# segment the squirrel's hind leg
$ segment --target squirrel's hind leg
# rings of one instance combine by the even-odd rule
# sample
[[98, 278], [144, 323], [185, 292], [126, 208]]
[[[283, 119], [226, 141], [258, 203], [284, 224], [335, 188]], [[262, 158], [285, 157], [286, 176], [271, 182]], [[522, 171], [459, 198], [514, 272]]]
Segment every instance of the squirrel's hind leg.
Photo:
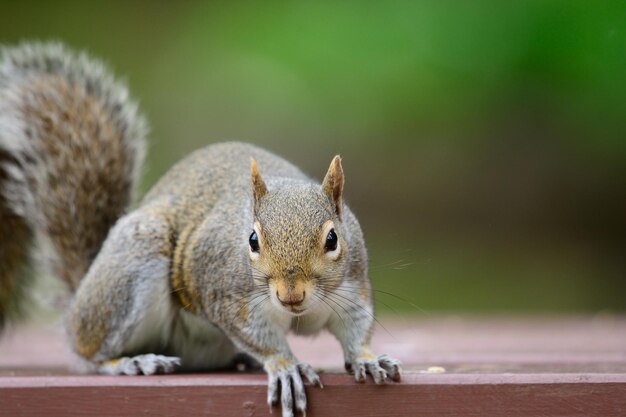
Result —
[[97, 369], [99, 373], [113, 375], [141, 375], [168, 374], [174, 372], [176, 368], [181, 365], [181, 360], [177, 357], [151, 354], [143, 354], [130, 357], [124, 357], [117, 359], [106, 360], [99, 364]]
[[166, 218], [156, 209], [142, 208], [120, 219], [111, 231], [104, 244], [78, 289], [68, 317], [71, 341], [75, 351], [102, 372], [121, 374], [147, 374], [159, 372], [171, 372], [180, 363], [179, 359], [154, 354], [163, 352], [169, 341], [175, 316], [169, 279], [171, 252], [170, 228]]

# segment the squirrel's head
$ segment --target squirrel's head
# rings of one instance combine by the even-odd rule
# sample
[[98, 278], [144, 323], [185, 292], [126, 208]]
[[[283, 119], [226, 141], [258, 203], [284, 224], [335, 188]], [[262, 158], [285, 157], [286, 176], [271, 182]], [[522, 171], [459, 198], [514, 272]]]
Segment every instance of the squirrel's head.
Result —
[[322, 185], [285, 180], [277, 181], [269, 190], [260, 174], [255, 160], [251, 160], [251, 177], [254, 223], [249, 235], [248, 254], [256, 284], [267, 289], [272, 304], [283, 311], [296, 315], [303, 314], [323, 299], [324, 293], [334, 290], [342, 280], [346, 265], [347, 246], [342, 219], [344, 209], [342, 198], [344, 179], [340, 156], [334, 156]]

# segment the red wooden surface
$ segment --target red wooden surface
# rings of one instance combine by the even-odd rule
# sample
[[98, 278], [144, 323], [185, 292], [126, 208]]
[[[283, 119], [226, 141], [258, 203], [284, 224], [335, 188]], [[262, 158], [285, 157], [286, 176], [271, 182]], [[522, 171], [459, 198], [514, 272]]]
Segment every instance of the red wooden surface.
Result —
[[[403, 383], [377, 387], [373, 383], [357, 384], [349, 377], [340, 372], [341, 353], [335, 341], [325, 336], [315, 340], [296, 338], [290, 339], [295, 353], [315, 366], [335, 369], [321, 375], [325, 386], [323, 390], [310, 387], [308, 416], [600, 416], [626, 416], [626, 318], [613, 316], [594, 317], [476, 318], [443, 317], [382, 321], [388, 331], [379, 329], [374, 344], [377, 351], [392, 354], [404, 361], [406, 370]], [[143, 377], [119, 377], [78, 375], [71, 370], [72, 357], [67, 353], [60, 329], [20, 328], [0, 341], [0, 416], [111, 416], [115, 415], [194, 416], [265, 416], [270, 414], [265, 402], [267, 380], [263, 374], [204, 374]], [[431, 365], [445, 367], [445, 373], [434, 374], [426, 372]], [[273, 415], [281, 415], [276, 408]]]
[[[343, 375], [323, 375], [324, 389], [308, 387], [309, 407], [307, 416], [481, 416], [485, 417], [518, 416], [617, 416], [626, 414], [626, 376], [622, 374], [585, 375], [581, 374], [480, 374], [430, 375], [408, 374], [403, 383], [377, 387], [371, 383], [358, 385]], [[0, 416], [109, 416], [132, 415], [175, 416], [263, 416], [269, 413], [265, 400], [266, 396], [265, 379], [263, 375], [176, 375], [172, 376], [142, 377], [67, 376], [59, 377], [0, 377]]]

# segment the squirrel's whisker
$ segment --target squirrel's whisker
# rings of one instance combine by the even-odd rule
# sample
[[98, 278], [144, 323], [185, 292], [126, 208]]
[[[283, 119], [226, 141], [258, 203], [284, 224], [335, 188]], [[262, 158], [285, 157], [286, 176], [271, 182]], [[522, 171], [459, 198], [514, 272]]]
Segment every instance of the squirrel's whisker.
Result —
[[[334, 292], [327, 292], [326, 294], [329, 298], [338, 297], [342, 300], [346, 302], [353, 307], [360, 310], [364, 312], [368, 315], [388, 333], [391, 337], [395, 338], [389, 331], [380, 321], [376, 319], [372, 312], [367, 310], [358, 302], [347, 297], [341, 295]], [[338, 304], [338, 300], [334, 300], [337, 304]]]
[[348, 331], [348, 329], [345, 322], [344, 317], [338, 313], [336, 309], [331, 306], [324, 298], [317, 294], [314, 294], [314, 298], [315, 297], [319, 300], [325, 304], [331, 309], [333, 310], [337, 317], [341, 322], [343, 327], [344, 327], [344, 330]]

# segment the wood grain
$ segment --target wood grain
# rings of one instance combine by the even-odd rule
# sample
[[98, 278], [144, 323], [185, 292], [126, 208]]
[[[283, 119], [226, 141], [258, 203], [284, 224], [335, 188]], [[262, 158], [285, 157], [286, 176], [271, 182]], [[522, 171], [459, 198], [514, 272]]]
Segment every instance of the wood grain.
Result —
[[[372, 383], [357, 384], [350, 377], [334, 374], [323, 375], [324, 389], [308, 387], [309, 403], [308, 416], [451, 416], [513, 417], [554, 416], [619, 416], [626, 412], [626, 374], [547, 374], [407, 374], [403, 383], [377, 386]], [[0, 415], [33, 417], [48, 416], [70, 417], [77, 416], [110, 416], [129, 415], [176, 416], [264, 416], [270, 414], [265, 402], [266, 394], [265, 377], [261, 375], [216, 374], [212, 375], [183, 375], [144, 377], [70, 376], [29, 377], [21, 376], [0, 378]]]
[[[374, 343], [376, 351], [390, 353], [404, 361], [406, 372], [402, 383], [377, 386], [372, 383], [358, 384], [340, 370], [341, 355], [337, 342], [323, 335], [316, 340], [291, 338], [290, 343], [299, 357], [328, 372], [321, 374], [325, 389], [307, 387], [309, 403], [307, 416], [349, 416], [538, 417], [626, 416], [626, 318], [622, 316], [579, 317], [496, 318], [492, 317], [444, 317], [409, 319], [384, 324], [388, 331], [378, 329]], [[46, 417], [103, 416], [270, 416], [266, 402], [266, 377], [262, 374], [196, 374], [142, 377], [123, 377], [78, 375], [71, 369], [71, 357], [63, 348], [62, 331], [50, 332], [32, 326], [0, 341], [0, 416]], [[427, 369], [434, 365], [445, 367], [445, 373], [427, 373]], [[273, 409], [274, 416], [280, 416], [280, 410]]]

